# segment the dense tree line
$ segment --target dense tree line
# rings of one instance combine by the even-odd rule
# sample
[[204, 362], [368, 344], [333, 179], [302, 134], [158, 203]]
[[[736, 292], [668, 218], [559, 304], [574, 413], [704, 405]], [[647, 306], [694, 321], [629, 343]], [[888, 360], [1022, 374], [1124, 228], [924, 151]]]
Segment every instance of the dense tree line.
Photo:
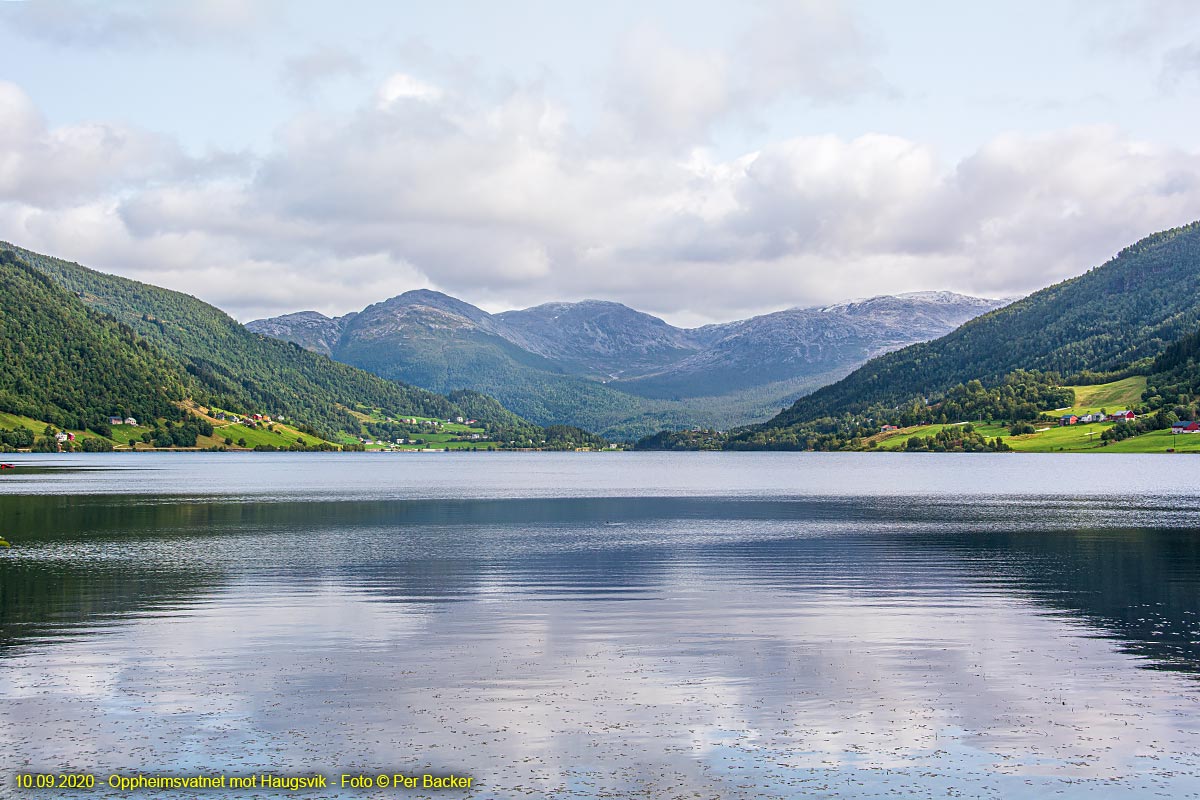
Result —
[[944, 427], [932, 435], [923, 436], [911, 436], [906, 440], [905, 449], [910, 452], [1006, 452], [1012, 449], [999, 437], [989, 439], [979, 433], [969, 424], [956, 426]]
[[160, 352], [117, 321], [84, 307], [77, 298], [52, 283], [47, 277], [21, 261], [10, 251], [0, 251], [0, 410], [48, 422], [60, 428], [89, 429], [105, 436], [110, 433], [109, 415], [181, 419], [185, 413], [175, 404], [185, 396], [186, 376]]
[[672, 431], [666, 430], [643, 437], [636, 442], [634, 450], [695, 451], [722, 450], [728, 438], [724, 433], [708, 429]]
[[[1074, 391], [1060, 385], [1056, 374], [1019, 370], [1004, 377], [997, 385], [985, 386], [980, 380], [972, 380], [949, 388], [942, 396], [933, 399], [913, 398], [892, 408], [878, 403], [857, 412], [823, 417], [778, 428], [764, 427], [734, 432], [725, 444], [726, 449], [748, 450], [769, 449], [802, 450], [830, 450], [859, 449], [870, 445], [865, 442], [887, 425], [899, 427], [979, 421], [1009, 424], [1037, 420], [1047, 411], [1074, 404]], [[955, 447], [964, 450], [979, 449], [973, 440]], [[988, 449], [1005, 449], [985, 443]]]
[[33, 431], [23, 426], [20, 426], [15, 429], [9, 430], [0, 430], [0, 452], [13, 452], [20, 449], [27, 449], [33, 446], [35, 439], [35, 435]]
[[1145, 409], [1168, 413], [1173, 417], [1168, 424], [1181, 420], [1187, 421], [1200, 419], [1200, 330], [1196, 330], [1182, 337], [1167, 347], [1150, 365], [1147, 386], [1142, 398]]
[[153, 429], [142, 434], [142, 441], [157, 448], [187, 448], [196, 447], [199, 436], [211, 437], [215, 431], [211, 423], [200, 417], [190, 417], [177, 424], [167, 420], [161, 424], [155, 421]]
[[587, 448], [598, 449], [606, 446], [605, 440], [601, 437], [574, 426], [564, 425], [549, 425], [542, 430], [541, 448], [549, 450], [573, 450], [579, 448]]

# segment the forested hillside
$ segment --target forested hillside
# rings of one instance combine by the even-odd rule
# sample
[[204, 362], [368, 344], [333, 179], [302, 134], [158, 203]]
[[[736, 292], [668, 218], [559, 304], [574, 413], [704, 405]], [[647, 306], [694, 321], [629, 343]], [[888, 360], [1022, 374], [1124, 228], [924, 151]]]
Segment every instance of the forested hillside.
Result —
[[[976, 379], [992, 386], [1016, 370], [1034, 370], [1068, 375], [1088, 371], [1102, 372], [1153, 359], [1171, 343], [1200, 327], [1200, 222], [1150, 236], [1121, 251], [1115, 258], [1081, 276], [1044, 289], [1020, 301], [967, 322], [949, 335], [873, 359], [844, 379], [803, 398], [757, 430], [781, 429], [826, 417], [859, 413], [871, 407], [892, 407], [919, 399], [932, 401], [952, 387]], [[742, 439], [757, 438], [756, 432], [745, 432]]]
[[201, 400], [222, 407], [281, 413], [327, 430], [358, 430], [358, 423], [344, 408], [360, 405], [382, 408], [394, 413], [447, 418], [459, 412], [445, 396], [392, 382], [307, 351], [296, 345], [251, 333], [222, 311], [191, 296], [107, 274], [0, 243], [91, 308], [114, 317], [181, 364], [197, 381], [193, 388]]
[[186, 375], [128, 327], [86, 308], [75, 296], [53, 284], [48, 277], [25, 264], [10, 250], [0, 250], [0, 410], [71, 428], [108, 433], [108, 418], [115, 414], [125, 417], [179, 419], [185, 415], [174, 403], [185, 396]]

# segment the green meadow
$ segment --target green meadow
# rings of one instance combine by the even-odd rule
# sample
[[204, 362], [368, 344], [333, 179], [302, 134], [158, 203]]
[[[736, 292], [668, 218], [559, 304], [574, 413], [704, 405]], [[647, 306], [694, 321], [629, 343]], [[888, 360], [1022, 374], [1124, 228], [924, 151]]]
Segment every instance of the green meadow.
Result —
[[1110, 413], [1136, 405], [1141, 401], [1141, 397], [1146, 388], [1147, 380], [1145, 376], [1134, 376], [1113, 382], [1102, 384], [1066, 387], [1075, 391], [1075, 404], [1068, 410], [1060, 413], [1071, 413], [1079, 415], [1098, 412], [1103, 409]]
[[223, 424], [215, 423], [213, 437], [202, 437], [197, 443], [202, 446], [224, 445], [226, 437], [232, 439], [235, 447], [241, 447], [238, 442], [244, 438], [246, 449], [261, 445], [287, 449], [299, 440], [306, 446], [318, 445], [324, 440], [318, 437], [302, 433], [295, 429], [280, 423], [273, 423], [274, 431], [264, 427], [252, 427], [238, 423]]
[[[31, 430], [40, 438], [48, 423], [23, 416], [0, 411], [0, 429], [11, 430], [22, 426]], [[105, 439], [94, 432], [74, 429], [63, 429], [67, 432], [74, 434], [77, 441], [84, 439]], [[111, 440], [118, 445], [123, 443], [114, 436]], [[114, 426], [114, 433], [119, 428], [130, 427], [128, 426]]]
[[[1106, 445], [1099, 437], [1114, 423], [1096, 423], [1061, 426], [1048, 422], [1035, 423], [1038, 432], [1016, 436], [1009, 435], [1009, 426], [983, 423], [972, 423], [975, 431], [989, 438], [1001, 437], [1014, 451], [1025, 452], [1163, 453], [1171, 449], [1181, 453], [1200, 452], [1200, 434], [1173, 435], [1169, 430], [1158, 430]], [[1146, 386], [1145, 376], [1136, 376], [1105, 384], [1069, 387], [1076, 392], [1076, 403], [1068, 411], [1074, 414], [1096, 413], [1102, 409], [1110, 412], [1137, 405]], [[877, 439], [876, 449], [895, 451], [905, 449], [908, 439], [913, 436], [932, 436], [942, 429], [959, 426], [935, 424], [905, 428]], [[1055, 415], [1066, 414], [1068, 410], [1058, 410]]]

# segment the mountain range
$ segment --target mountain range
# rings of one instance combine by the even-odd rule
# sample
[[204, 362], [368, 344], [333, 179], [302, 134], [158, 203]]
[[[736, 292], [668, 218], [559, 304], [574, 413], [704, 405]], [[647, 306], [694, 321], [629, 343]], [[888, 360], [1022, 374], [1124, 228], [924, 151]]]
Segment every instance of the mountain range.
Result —
[[440, 292], [425, 289], [410, 291], [345, 316], [331, 318], [310, 310], [247, 323], [248, 330], [287, 341], [387, 378], [442, 393], [467, 388], [489, 394], [520, 415], [539, 424], [571, 424], [618, 438], [633, 438], [663, 427], [700, 425], [725, 428], [765, 421], [799, 396], [838, 379], [876, 355], [945, 334], [970, 319], [1002, 306], [1005, 302], [944, 292], [919, 292], [819, 307], [795, 308], [738, 321], [686, 329], [618, 303], [596, 300], [551, 303], [493, 314]]
[[[599, 440], [569, 425], [538, 426], [526, 420], [568, 421], [619, 435], [660, 430], [643, 445], [650, 448], [895, 449], [896, 429], [930, 429], [907, 440], [906, 449], [1008, 449], [998, 437], [1010, 434], [1025, 448], [1162, 447], [1162, 431], [1200, 415], [1200, 226], [1200, 222], [1147, 236], [1099, 267], [1008, 304], [939, 292], [883, 297], [824, 307], [787, 310], [742, 321], [685, 329], [613, 302], [553, 303], [495, 315], [438, 292], [415, 290], [337, 319], [307, 311], [242, 326], [222, 311], [187, 295], [111, 275], [0, 242], [0, 413], [25, 419], [23, 432], [0, 431], [26, 441], [30, 422], [106, 436], [112, 415], [148, 419], [153, 439], [168, 441], [188, 425], [212, 439], [200, 406], [269, 411], [292, 422], [293, 444], [301, 432], [325, 444], [357, 446], [359, 435], [395, 437], [423, 424], [395, 417], [469, 418], [483, 426], [463, 440], [519, 447], [594, 446]], [[1077, 441], [1043, 434], [1047, 414], [1078, 404], [1080, 395], [1136, 409], [1135, 416]], [[687, 430], [706, 421], [759, 415], [784, 393], [803, 394], [780, 413], [730, 431]], [[478, 390], [493, 390], [506, 405]]]
[[819, 434], [826, 445], [871, 433], [872, 426], [901, 412], [916, 421], [937, 419], [939, 403], [973, 381], [981, 392], [984, 386], [1051, 384], [1067, 381], [1083, 385], [1130, 375], [1145, 376], [1147, 388], [1141, 402], [1147, 412], [1159, 410], [1192, 419], [1200, 381], [1196, 341], [1200, 325], [1200, 221], [1155, 234], [1128, 246], [1104, 264], [972, 320], [946, 335], [874, 358], [844, 378], [803, 397], [768, 422], [737, 432], [730, 441], [734, 446], [803, 446]]
[[474, 418], [491, 440], [500, 443], [592, 443], [592, 438], [574, 430], [556, 429], [550, 436], [479, 393], [461, 390], [452, 397], [385, 379], [286, 342], [254, 334], [221, 310], [188, 295], [101, 272], [0, 241], [0, 411], [66, 428], [108, 433], [110, 415], [181, 424], [194, 419], [187, 403], [198, 403], [243, 413], [265, 412], [289, 419], [307, 433], [335, 443], [355, 443], [359, 435], [400, 435], [384, 428], [397, 417]]

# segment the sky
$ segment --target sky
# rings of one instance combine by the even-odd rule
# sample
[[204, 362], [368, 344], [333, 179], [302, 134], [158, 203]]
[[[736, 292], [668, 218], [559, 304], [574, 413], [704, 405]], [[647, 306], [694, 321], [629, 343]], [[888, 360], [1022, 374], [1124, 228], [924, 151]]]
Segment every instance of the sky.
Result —
[[542, 0], [435, 4], [360, 0], [334, 5], [303, 0], [196, 0], [184, 3], [65, 0], [0, 0], [0, 239], [107, 271], [193, 294], [245, 320], [303, 309], [338, 315], [417, 287], [438, 289], [494, 312], [555, 300], [612, 299], [686, 326], [888, 293], [941, 289], [997, 298], [1021, 295], [1095, 267], [1147, 234], [1200, 219], [1200, 4], [1187, 0], [1016, 0], [1003, 4], [845, 0], [553, 3]]

